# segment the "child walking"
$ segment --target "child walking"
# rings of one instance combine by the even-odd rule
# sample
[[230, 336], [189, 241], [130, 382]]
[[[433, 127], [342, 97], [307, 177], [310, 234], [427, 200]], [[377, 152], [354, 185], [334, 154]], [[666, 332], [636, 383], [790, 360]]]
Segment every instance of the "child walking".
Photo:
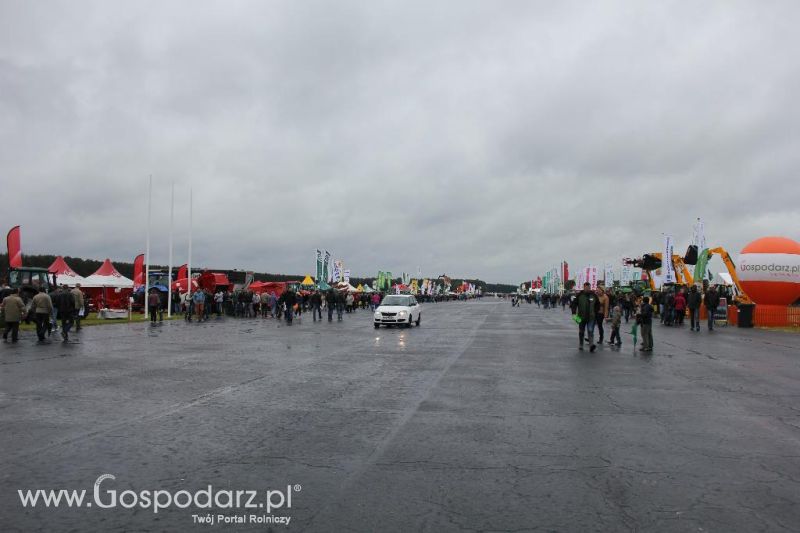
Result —
[[611, 321], [612, 331], [610, 339], [608, 343], [610, 345], [622, 346], [620, 333], [620, 329], [622, 316], [622, 309], [619, 301], [613, 308], [611, 312]]

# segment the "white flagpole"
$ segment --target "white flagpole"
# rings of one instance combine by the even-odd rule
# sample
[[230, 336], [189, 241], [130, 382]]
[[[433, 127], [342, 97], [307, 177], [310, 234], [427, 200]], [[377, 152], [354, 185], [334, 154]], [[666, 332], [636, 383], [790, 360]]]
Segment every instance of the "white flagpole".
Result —
[[174, 180], [171, 185], [171, 201], [170, 222], [169, 245], [169, 255], [168, 278], [168, 318], [172, 317], [172, 283], [173, 261], [173, 239], [174, 217]]
[[192, 277], [191, 272], [192, 244], [192, 236], [193, 210], [192, 189], [190, 188], [190, 195], [189, 224], [190, 222], [189, 231], [188, 256], [187, 269], [187, 293], [191, 294], [191, 281]]
[[151, 220], [152, 188], [152, 174], [149, 178], [148, 197], [148, 212], [146, 236], [145, 274], [145, 287], [143, 304], [145, 311], [145, 320], [148, 320], [149, 310], [148, 300], [149, 292], [149, 282], [150, 260], [150, 242]]

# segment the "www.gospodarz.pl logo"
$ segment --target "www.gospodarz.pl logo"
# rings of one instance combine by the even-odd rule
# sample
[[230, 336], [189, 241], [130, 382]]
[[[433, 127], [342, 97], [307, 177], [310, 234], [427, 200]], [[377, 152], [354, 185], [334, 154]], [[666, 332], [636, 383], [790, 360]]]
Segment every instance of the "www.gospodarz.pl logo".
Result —
[[[183, 490], [173, 491], [160, 489], [130, 490], [117, 491], [111, 484], [117, 477], [111, 474], [103, 474], [95, 481], [91, 497], [87, 499], [87, 491], [83, 489], [49, 489], [17, 490], [23, 508], [53, 508], [66, 507], [70, 508], [131, 509], [151, 510], [155, 515], [161, 510], [173, 508], [183, 509], [214, 510], [256, 510], [270, 515], [275, 511], [292, 509], [292, 494], [301, 491], [301, 485], [287, 485], [285, 490], [241, 490], [215, 489], [212, 484], [195, 491]], [[272, 517], [286, 519], [286, 525], [291, 517]]]

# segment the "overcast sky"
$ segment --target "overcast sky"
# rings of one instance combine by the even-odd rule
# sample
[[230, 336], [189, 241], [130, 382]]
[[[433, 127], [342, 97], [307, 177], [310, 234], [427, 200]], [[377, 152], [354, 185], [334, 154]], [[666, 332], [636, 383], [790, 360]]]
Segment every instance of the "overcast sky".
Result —
[[660, 249], [663, 231], [674, 235], [679, 250], [688, 246], [695, 217], [704, 217], [708, 242], [738, 252], [749, 240], [769, 234], [800, 238], [800, 104], [800, 2], [661, 2], [363, 1], [41, 2], [0, 0], [0, 178], [2, 185], [1, 231], [22, 224], [23, 251], [131, 261], [145, 247], [148, 175], [154, 182], [152, 261], [167, 262], [170, 183], [176, 183], [176, 262], [186, 261], [189, 186], [194, 190], [194, 264], [272, 272], [313, 273], [315, 248], [328, 249], [357, 275], [374, 275], [378, 269], [476, 277], [490, 281], [519, 283], [566, 259], [575, 268]]

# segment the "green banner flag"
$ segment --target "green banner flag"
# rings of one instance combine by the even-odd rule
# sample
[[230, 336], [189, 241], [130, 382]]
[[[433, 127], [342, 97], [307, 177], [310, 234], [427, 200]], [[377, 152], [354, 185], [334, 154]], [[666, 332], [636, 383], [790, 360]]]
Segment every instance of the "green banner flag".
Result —
[[699, 253], [697, 262], [695, 266], [694, 273], [694, 282], [701, 282], [705, 279], [709, 256], [708, 249], [706, 248]]

